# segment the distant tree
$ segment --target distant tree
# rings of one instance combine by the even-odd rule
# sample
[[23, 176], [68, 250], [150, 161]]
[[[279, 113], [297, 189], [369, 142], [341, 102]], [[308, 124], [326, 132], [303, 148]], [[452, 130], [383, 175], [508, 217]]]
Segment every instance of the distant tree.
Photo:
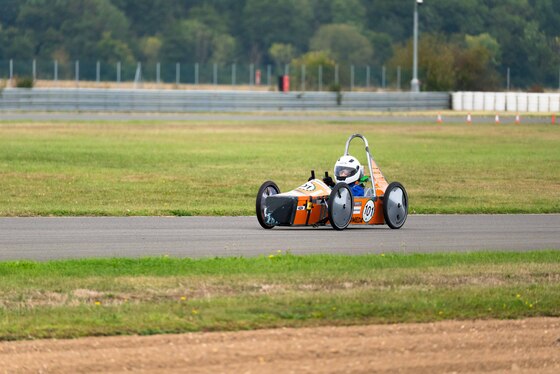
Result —
[[560, 35], [559, 29], [558, 28], [560, 24], [560, 1], [556, 0], [529, 0], [530, 5], [534, 12], [536, 20], [547, 37], [556, 37]]
[[[445, 91], [452, 90], [455, 85], [454, 49], [441, 35], [429, 34], [423, 34], [419, 41], [419, 69], [419, 78], [421, 82], [421, 90], [426, 91]], [[394, 66], [399, 66], [408, 67], [412, 65], [412, 42], [410, 39], [406, 44], [395, 46], [394, 55], [390, 62]]]
[[17, 20], [17, 24], [21, 35], [29, 34], [28, 38], [33, 44], [33, 56], [38, 57], [51, 57], [55, 51], [65, 50], [71, 58], [97, 60], [100, 55], [99, 46], [106, 47], [105, 43], [100, 43], [105, 32], [109, 33], [113, 39], [125, 44], [128, 34], [129, 23], [125, 15], [108, 0], [59, 0], [54, 2], [43, 0], [27, 1], [22, 7]]
[[273, 60], [277, 66], [282, 66], [289, 63], [295, 56], [296, 53], [294, 47], [290, 44], [277, 43], [273, 43], [268, 52], [269, 55]]
[[137, 37], [142, 37], [150, 35], [155, 35], [162, 32], [164, 27], [185, 16], [181, 3], [177, 1], [163, 0], [112, 0], [113, 4], [126, 15], [131, 22], [131, 29]]
[[211, 62], [222, 64], [231, 63], [234, 59], [235, 53], [237, 45], [235, 38], [228, 34], [214, 34], [212, 45], [212, 49]]
[[[483, 91], [494, 90], [500, 87], [500, 79], [496, 67], [496, 59], [499, 59], [499, 46], [494, 39], [484, 34], [477, 36], [466, 36], [464, 40], [449, 41], [443, 35], [425, 34], [419, 40], [419, 76], [422, 90], [433, 91], [466, 90]], [[412, 44], [410, 40], [407, 44], [396, 48], [394, 57], [390, 63], [402, 66], [412, 66]]]
[[[403, 56], [412, 36], [413, 0], [127, 0], [0, 0], [0, 59], [56, 59], [61, 62], [79, 59], [86, 62], [101, 59], [116, 60], [137, 59], [142, 61], [233, 62], [271, 63], [280, 60], [274, 45], [291, 45], [294, 52], [286, 62], [299, 53], [328, 50], [331, 57], [341, 64], [386, 66], [391, 70], [392, 61], [403, 57], [393, 56], [393, 50]], [[426, 0], [419, 10], [420, 35], [443, 35], [444, 46], [452, 48], [455, 54], [453, 69], [457, 69], [455, 84], [462, 87], [479, 87], [480, 81], [492, 86], [499, 82], [503, 83], [507, 68], [511, 68], [511, 82], [517, 89], [537, 85], [557, 88], [560, 59], [560, 0]], [[443, 77], [450, 69], [444, 65], [441, 74], [435, 72], [438, 61], [448, 57], [434, 53], [428, 61], [421, 62], [421, 75], [425, 85], [434, 83], [433, 87], [446, 87]], [[409, 79], [410, 61], [402, 65], [402, 81]], [[420, 48], [421, 59], [433, 51]], [[339, 78], [343, 79], [348, 69], [341, 66]]]
[[209, 3], [205, 2], [205, 3], [193, 7], [189, 10], [188, 15], [188, 19], [196, 20], [200, 22], [213, 29], [216, 33], [221, 34], [225, 34], [229, 33], [229, 24], [231, 20], [225, 16], [218, 13], [217, 9]]
[[23, 2], [19, 0], [2, 0], [1, 3], [2, 5], [0, 13], [0, 25], [3, 25], [4, 29], [15, 25], [18, 16], [20, 12], [20, 9], [23, 4]]
[[450, 90], [454, 88], [455, 80], [455, 76], [454, 55], [452, 46], [445, 42], [444, 36], [433, 34], [426, 34], [421, 37], [419, 44], [419, 48], [422, 52], [419, 56], [419, 65], [423, 71], [424, 78], [423, 83], [425, 90], [442, 91]]
[[[335, 61], [330, 57], [328, 52], [324, 51], [313, 51], [305, 54], [296, 59], [292, 60], [291, 64], [299, 75], [303, 64], [305, 67], [305, 79], [306, 87], [309, 89], [317, 88], [319, 80], [319, 67], [321, 67], [323, 82], [334, 82], [334, 77]], [[298, 82], [295, 84], [301, 84], [301, 76], [298, 75]]]
[[535, 9], [541, 2], [534, 3], [535, 8], [526, 0], [505, 0], [496, 4], [490, 11], [495, 21], [489, 24], [490, 33], [500, 44], [502, 52], [502, 64], [501, 68], [504, 73], [507, 68], [511, 68], [511, 81], [514, 86], [521, 87], [526, 87], [537, 83], [541, 85], [548, 83], [557, 87], [557, 67], [560, 62], [558, 53], [555, 48], [554, 36], [547, 36], [534, 16]]
[[206, 63], [211, 62], [222, 63], [231, 62], [235, 51], [235, 41], [233, 37], [227, 34], [220, 34], [216, 32], [208, 26], [196, 20], [190, 20], [181, 21], [170, 27], [164, 35], [164, 40], [161, 49], [162, 59], [168, 61], [199, 63]]
[[332, 0], [311, 0], [312, 11], [313, 17], [313, 30], [316, 30], [320, 25], [333, 23], [332, 20], [332, 15], [331, 8]]
[[127, 36], [129, 25], [128, 21], [125, 15], [107, 0], [86, 0], [76, 1], [64, 0], [58, 3], [61, 7], [65, 7], [62, 3], [67, 2], [65, 9], [68, 14], [66, 19], [62, 22], [60, 29], [63, 36], [72, 35], [72, 38], [65, 39], [64, 43], [70, 55], [74, 58], [88, 59], [92, 61], [98, 59], [100, 52], [96, 48], [104, 33], [109, 32], [112, 37], [125, 43]]
[[455, 59], [456, 75], [456, 82], [454, 88], [455, 90], [474, 91], [491, 91], [499, 89], [500, 85], [500, 79], [493, 62], [493, 52], [481, 45], [475, 45], [465, 49], [463, 48], [457, 50]]
[[355, 26], [344, 24], [331, 24], [320, 27], [310, 41], [310, 49], [314, 51], [328, 51], [331, 57], [339, 63], [358, 64], [364, 65], [370, 63], [373, 57], [373, 49], [368, 39], [363, 35], [359, 31]]
[[161, 37], [155, 36], [150, 36], [140, 39], [140, 43], [139, 43], [143, 59], [144, 60], [153, 63], [159, 60], [160, 56], [160, 51], [162, 46], [162, 42]]
[[209, 61], [212, 52], [213, 32], [209, 27], [198, 21], [194, 20], [187, 20], [178, 22], [168, 29], [164, 36], [164, 40], [161, 51], [163, 59], [168, 61], [205, 63]]
[[349, 24], [354, 26], [360, 30], [364, 30], [366, 23], [366, 11], [361, 0], [331, 0], [330, 3], [332, 18], [330, 23], [339, 24]]
[[36, 42], [34, 34], [29, 32], [23, 33], [15, 27], [8, 27], [10, 28], [0, 30], [0, 58], [5, 59], [28, 60], [32, 59], [35, 55], [35, 50]]
[[469, 35], [465, 35], [465, 40], [466, 44], [469, 49], [475, 49], [480, 48], [486, 50], [489, 56], [489, 63], [496, 65], [500, 64], [501, 60], [501, 49], [500, 45], [497, 40], [487, 33], [483, 33], [476, 36]]
[[375, 52], [372, 60], [373, 64], [380, 66], [382, 65], [392, 57], [393, 51], [393, 39], [389, 34], [381, 32], [376, 32], [366, 31], [365, 35], [370, 42]]
[[112, 38], [111, 32], [104, 32], [101, 40], [97, 43], [98, 57], [99, 59], [105, 62], [113, 63], [119, 61], [126, 63], [134, 63], [134, 57], [132, 52], [127, 44], [117, 39]]
[[[413, 8], [413, 2], [409, 0], [369, 0], [366, 12], [367, 25], [368, 29], [374, 32], [382, 32], [391, 35], [394, 41], [403, 42], [412, 36]], [[425, 9], [426, 3], [423, 7], [423, 14]]]
[[311, 3], [309, 0], [247, 0], [243, 9], [243, 38], [245, 43], [245, 47], [249, 54], [249, 59], [253, 62], [259, 63], [262, 59], [267, 57], [265, 54], [273, 43], [292, 44], [296, 49], [301, 51], [306, 49], [308, 40], [306, 36], [312, 34], [312, 19], [313, 17]]
[[[420, 23], [423, 30], [428, 33], [437, 33], [444, 34], [449, 36], [457, 33], [480, 34], [486, 30], [486, 24], [487, 20], [491, 22], [488, 18], [489, 9], [486, 4], [490, 1], [484, 0], [437, 1], [426, 1], [419, 11]], [[413, 1], [405, 1], [411, 6], [413, 5]], [[500, 0], [500, 2], [510, 0]]]
[[527, 23], [524, 29], [523, 36], [519, 43], [518, 49], [519, 53], [525, 57], [526, 69], [526, 74], [532, 81], [541, 82], [545, 82], [552, 79], [557, 76], [558, 63], [560, 59], [558, 55], [554, 53], [554, 40], [547, 38], [540, 28], [536, 21], [532, 21]]

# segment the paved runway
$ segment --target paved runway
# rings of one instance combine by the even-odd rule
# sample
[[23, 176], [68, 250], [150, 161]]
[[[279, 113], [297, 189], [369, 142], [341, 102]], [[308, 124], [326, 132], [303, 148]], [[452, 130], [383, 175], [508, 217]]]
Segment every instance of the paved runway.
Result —
[[251, 256], [268, 255], [278, 250], [288, 250], [295, 254], [332, 253], [353, 254], [395, 252], [399, 253], [488, 250], [506, 250], [523, 251], [541, 249], [560, 249], [560, 214], [542, 215], [411, 215], [401, 230], [392, 230], [385, 226], [368, 227], [352, 226], [343, 231], [336, 231], [327, 226], [319, 228], [275, 228], [267, 231], [260, 227], [255, 217], [75, 217], [53, 218], [45, 217], [23, 218], [0, 218], [0, 260], [32, 259], [39, 260], [97, 257], [134, 257], [167, 255], [181, 257], [230, 256]]

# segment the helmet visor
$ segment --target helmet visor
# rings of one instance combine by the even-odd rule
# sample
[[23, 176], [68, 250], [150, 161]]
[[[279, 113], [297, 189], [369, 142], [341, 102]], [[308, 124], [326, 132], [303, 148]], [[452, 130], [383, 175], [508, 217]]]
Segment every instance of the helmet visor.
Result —
[[356, 174], [358, 171], [357, 169], [353, 167], [343, 166], [336, 166], [335, 169], [335, 176], [338, 180], [342, 180], [352, 176]]

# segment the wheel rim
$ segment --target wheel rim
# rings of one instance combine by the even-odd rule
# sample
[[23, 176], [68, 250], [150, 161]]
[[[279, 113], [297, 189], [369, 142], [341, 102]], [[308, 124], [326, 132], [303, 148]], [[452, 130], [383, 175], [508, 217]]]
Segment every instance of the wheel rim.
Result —
[[260, 206], [261, 217], [265, 217], [265, 204], [266, 198], [273, 195], [278, 194], [278, 191], [273, 187], [275, 186], [267, 186], [263, 191], [261, 195]]
[[352, 197], [350, 191], [346, 188], [339, 188], [334, 195], [334, 197], [331, 203], [332, 205], [331, 216], [330, 218], [332, 222], [336, 227], [343, 228], [347, 226], [351, 218], [353, 212], [352, 201]]
[[387, 201], [385, 203], [387, 206], [387, 217], [390, 222], [396, 226], [400, 226], [406, 218], [407, 211], [406, 208], [406, 201], [405, 196], [403, 190], [399, 187], [394, 187], [389, 192]]

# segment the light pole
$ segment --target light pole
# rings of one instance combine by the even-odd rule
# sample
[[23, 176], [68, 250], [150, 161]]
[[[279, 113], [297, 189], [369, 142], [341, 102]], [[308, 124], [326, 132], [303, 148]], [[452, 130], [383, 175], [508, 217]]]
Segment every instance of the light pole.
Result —
[[418, 77], [418, 5], [423, 3], [423, 0], [415, 0], [414, 12], [413, 35], [413, 77], [411, 81], [411, 92], [420, 92], [420, 87]]

